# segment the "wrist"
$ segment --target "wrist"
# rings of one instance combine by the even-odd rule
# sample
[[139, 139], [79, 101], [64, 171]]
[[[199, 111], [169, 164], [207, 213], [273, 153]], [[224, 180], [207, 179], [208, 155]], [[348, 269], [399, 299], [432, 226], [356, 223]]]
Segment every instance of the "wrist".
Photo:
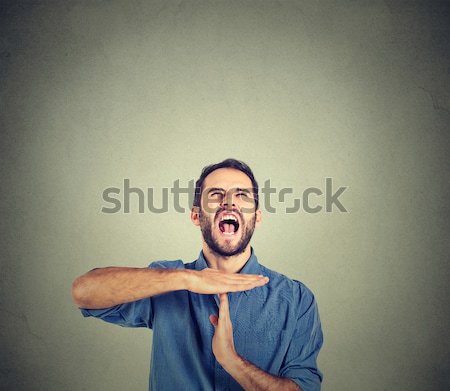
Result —
[[196, 271], [187, 269], [184, 269], [180, 274], [180, 285], [182, 290], [189, 290], [189, 292], [192, 288], [192, 278]]
[[244, 361], [242, 357], [240, 356], [235, 352], [230, 354], [230, 355], [219, 360], [218, 361], [221, 366], [230, 374], [238, 370], [243, 365]]

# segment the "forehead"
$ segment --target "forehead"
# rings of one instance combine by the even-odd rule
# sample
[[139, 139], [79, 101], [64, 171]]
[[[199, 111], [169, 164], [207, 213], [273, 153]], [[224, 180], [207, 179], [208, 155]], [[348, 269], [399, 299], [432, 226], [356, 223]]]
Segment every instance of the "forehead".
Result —
[[213, 187], [222, 188], [226, 190], [233, 188], [252, 188], [252, 183], [249, 177], [243, 172], [239, 170], [231, 168], [221, 168], [212, 172], [206, 177], [203, 185], [203, 189], [211, 188]]

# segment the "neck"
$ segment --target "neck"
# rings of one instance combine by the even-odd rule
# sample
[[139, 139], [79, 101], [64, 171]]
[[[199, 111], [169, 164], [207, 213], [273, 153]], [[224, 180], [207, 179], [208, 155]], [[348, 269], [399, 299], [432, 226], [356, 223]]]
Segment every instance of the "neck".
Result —
[[203, 252], [205, 259], [207, 263], [210, 268], [230, 273], [238, 273], [243, 267], [251, 256], [251, 248], [249, 244], [243, 252], [239, 254], [232, 256], [223, 256], [219, 255], [214, 252], [203, 242]]

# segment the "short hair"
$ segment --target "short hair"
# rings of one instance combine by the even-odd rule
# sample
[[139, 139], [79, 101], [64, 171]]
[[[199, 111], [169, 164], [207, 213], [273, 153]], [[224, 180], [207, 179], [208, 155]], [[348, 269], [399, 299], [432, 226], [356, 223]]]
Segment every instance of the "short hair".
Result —
[[204, 167], [199, 178], [196, 182], [195, 189], [195, 193], [193, 207], [201, 207], [201, 196], [203, 189], [203, 184], [205, 179], [209, 174], [218, 169], [223, 168], [230, 168], [238, 170], [246, 174], [252, 182], [252, 186], [253, 196], [255, 200], [255, 209], [258, 209], [259, 201], [258, 190], [259, 192], [258, 184], [255, 178], [251, 169], [247, 164], [242, 161], [233, 158], [229, 158], [221, 162]]

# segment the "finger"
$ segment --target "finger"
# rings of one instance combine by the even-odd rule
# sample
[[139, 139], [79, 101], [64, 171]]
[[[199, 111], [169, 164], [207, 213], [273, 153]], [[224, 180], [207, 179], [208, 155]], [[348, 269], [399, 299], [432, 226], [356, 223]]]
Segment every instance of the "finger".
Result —
[[249, 278], [229, 277], [228, 276], [224, 278], [217, 279], [215, 280], [230, 284], [264, 284], [268, 282], [270, 278], [266, 277]]
[[254, 274], [250, 274], [232, 273], [221, 271], [214, 269], [203, 269], [208, 271], [206, 272], [219, 278], [223, 278], [235, 280], [258, 280], [265, 277], [262, 275]]
[[226, 282], [232, 285], [240, 285], [244, 286], [245, 285], [260, 286], [264, 285], [269, 281], [268, 277], [264, 277], [256, 280], [231, 280]]
[[229, 273], [225, 274], [229, 279], [230, 279], [246, 281], [258, 281], [265, 278], [263, 275], [249, 274]]
[[253, 282], [239, 283], [229, 283], [226, 285], [228, 289], [228, 292], [234, 292], [248, 290], [258, 287], [262, 286], [268, 283], [269, 279], [267, 277], [263, 279], [258, 281]]
[[228, 293], [220, 293], [219, 296], [220, 301], [219, 314], [219, 320], [229, 318], [229, 308], [228, 297]]
[[218, 319], [216, 315], [211, 314], [209, 317], [209, 319], [211, 323], [214, 327], [215, 329], [218, 325]]

